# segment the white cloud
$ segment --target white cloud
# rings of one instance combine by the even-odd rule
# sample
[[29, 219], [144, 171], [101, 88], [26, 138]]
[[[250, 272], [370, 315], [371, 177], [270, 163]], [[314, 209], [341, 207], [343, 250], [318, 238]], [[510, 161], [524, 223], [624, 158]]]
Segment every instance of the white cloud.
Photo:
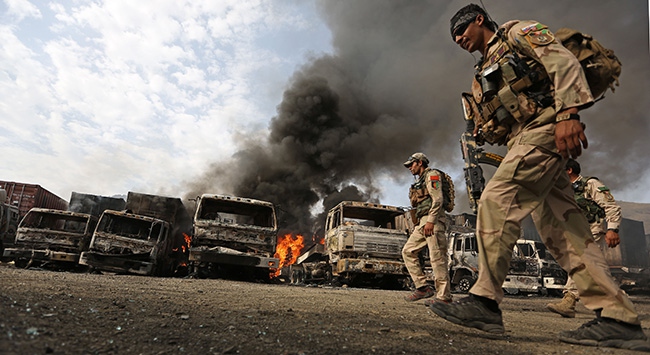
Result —
[[41, 18], [41, 14], [38, 8], [26, 0], [4, 0], [4, 2], [7, 7], [7, 16], [13, 19], [17, 22], [19, 22], [28, 17]]
[[[130, 189], [154, 194], [198, 175], [213, 162], [227, 160], [237, 149], [238, 136], [259, 136], [265, 130], [281, 97], [284, 83], [309, 52], [328, 50], [329, 35], [322, 25], [314, 26], [315, 15], [312, 3], [273, 3], [261, 1], [78, 1], [74, 2], [52, 1], [46, 4], [4, 0], [14, 21], [11, 26], [0, 26], [0, 122], [5, 128], [0, 133], [0, 144], [7, 148], [0, 169], [0, 179], [39, 184], [67, 199], [72, 190], [108, 195], [125, 193]], [[280, 34], [295, 38], [297, 50], [290, 51], [267, 40]], [[20, 21], [32, 17], [28, 26]], [[260, 83], [260, 77], [274, 79]], [[174, 191], [179, 197], [183, 191]]]

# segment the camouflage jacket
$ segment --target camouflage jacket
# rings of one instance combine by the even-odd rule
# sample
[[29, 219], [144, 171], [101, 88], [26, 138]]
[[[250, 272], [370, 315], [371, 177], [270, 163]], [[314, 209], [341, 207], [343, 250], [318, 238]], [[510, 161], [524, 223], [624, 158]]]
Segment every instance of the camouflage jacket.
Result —
[[[503, 144], [523, 131], [535, 129], [555, 122], [557, 112], [573, 107], [583, 108], [592, 105], [593, 99], [585, 75], [577, 58], [558, 41], [547, 27], [535, 21], [519, 21], [515, 20], [502, 25], [503, 36], [494, 35], [489, 41], [485, 55], [477, 66], [477, 71], [472, 86], [472, 95], [477, 105], [481, 106], [482, 114], [475, 114], [475, 123], [487, 134], [486, 141], [493, 144]], [[500, 77], [497, 98], [483, 97], [481, 78], [498, 63], [500, 68], [498, 72]], [[518, 72], [519, 67], [511, 64], [522, 60], [531, 70], [536, 72], [537, 82], [527, 83]], [[490, 121], [495, 115], [491, 112], [498, 104], [507, 109], [512, 119]]]
[[590, 225], [592, 233], [595, 235], [605, 233], [607, 229], [618, 229], [620, 226], [622, 218], [621, 207], [617, 204], [608, 187], [607, 187], [597, 178], [584, 179], [581, 175], [575, 181], [581, 180], [586, 181], [584, 185], [584, 197], [595, 201], [599, 206], [603, 208], [605, 212], [605, 216], [604, 220], [596, 221]]
[[412, 207], [416, 208], [416, 217], [420, 219], [427, 215], [427, 222], [436, 223], [441, 215], [444, 216], [443, 201], [443, 195], [441, 179], [443, 178], [437, 171], [427, 168], [414, 184], [412, 184], [409, 190], [409, 198]]

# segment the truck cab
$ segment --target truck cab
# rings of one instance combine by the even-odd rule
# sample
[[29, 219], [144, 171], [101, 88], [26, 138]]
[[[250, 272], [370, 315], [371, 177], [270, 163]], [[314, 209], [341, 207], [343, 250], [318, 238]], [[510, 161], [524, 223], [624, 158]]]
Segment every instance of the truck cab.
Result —
[[172, 255], [177, 247], [170, 233], [170, 225], [165, 221], [151, 217], [138, 215], [122, 211], [105, 210], [102, 215], [95, 231], [88, 251], [82, 254], [80, 263], [91, 266], [99, 270], [121, 273], [130, 273], [143, 275], [170, 276], [175, 268]]
[[464, 227], [458, 227], [452, 226], [447, 234], [448, 240], [448, 248], [450, 272], [449, 275], [452, 286], [456, 287], [459, 292], [464, 293], [468, 293], [470, 288], [475, 282], [478, 276], [478, 250], [476, 234], [472, 228]]
[[402, 259], [402, 249], [408, 238], [408, 227], [404, 210], [397, 207], [366, 202], [350, 201], [343, 201], [329, 211], [327, 216], [325, 228], [325, 251], [328, 257], [332, 275], [339, 278], [345, 282], [364, 281], [381, 278], [407, 284], [408, 273]]
[[177, 198], [133, 192], [129, 191], [127, 197], [124, 211], [120, 211], [108, 209], [103, 211], [90, 243], [89, 250], [81, 255], [80, 264], [88, 265], [97, 270], [112, 272], [159, 276], [175, 276], [187, 263], [186, 251], [190, 222], [190, 217], [181, 200]]
[[81, 252], [87, 250], [93, 232], [97, 223], [97, 218], [89, 214], [58, 210], [39, 208], [32, 208], [21, 221], [17, 230], [14, 247], [5, 249], [4, 256], [14, 259], [17, 267], [25, 267], [33, 265], [52, 264], [59, 267], [70, 268], [76, 267]]
[[547, 251], [543, 243], [538, 241], [522, 239], [519, 239], [513, 249], [513, 256], [511, 262], [509, 271], [503, 286], [504, 291], [509, 294], [526, 293], [539, 293], [545, 295], [551, 293], [560, 295], [567, 280], [567, 274]]
[[193, 270], [192, 274], [201, 277], [238, 276], [247, 277], [251, 274], [255, 277], [259, 277], [268, 280], [270, 276], [270, 269], [276, 269], [279, 265], [279, 259], [274, 257], [278, 232], [277, 219], [274, 205], [270, 202], [241, 197], [213, 194], [204, 194], [197, 199], [197, 206], [193, 220], [193, 233], [189, 253], [189, 260]]

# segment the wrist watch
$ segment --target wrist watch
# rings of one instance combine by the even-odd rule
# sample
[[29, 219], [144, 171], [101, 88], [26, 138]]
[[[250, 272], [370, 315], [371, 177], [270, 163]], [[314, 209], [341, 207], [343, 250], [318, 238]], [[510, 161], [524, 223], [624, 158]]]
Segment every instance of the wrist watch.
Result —
[[556, 117], [556, 122], [559, 122], [567, 120], [576, 120], [580, 121], [580, 117], [579, 114], [570, 113], [566, 112], [565, 112], [558, 114]]
[[610, 230], [613, 231], [618, 234], [619, 233], [619, 229], [617, 228], [609, 228], [608, 231]]

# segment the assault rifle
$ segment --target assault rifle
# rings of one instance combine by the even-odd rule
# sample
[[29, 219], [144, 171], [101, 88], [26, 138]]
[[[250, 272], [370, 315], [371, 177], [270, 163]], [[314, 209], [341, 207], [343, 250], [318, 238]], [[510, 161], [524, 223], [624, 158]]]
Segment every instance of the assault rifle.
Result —
[[485, 187], [485, 180], [482, 168], [479, 164], [483, 163], [498, 167], [503, 159], [503, 157], [497, 154], [483, 151], [483, 148], [477, 147], [483, 143], [478, 143], [474, 133], [475, 129], [475, 125], [473, 117], [474, 113], [471, 109], [470, 103], [467, 100], [472, 98], [466, 97], [464, 93], [462, 100], [463, 106], [463, 111], [465, 115], [466, 131], [462, 133], [460, 140], [461, 150], [464, 162], [464, 173], [470, 207], [476, 215], [478, 207], [478, 202]]

